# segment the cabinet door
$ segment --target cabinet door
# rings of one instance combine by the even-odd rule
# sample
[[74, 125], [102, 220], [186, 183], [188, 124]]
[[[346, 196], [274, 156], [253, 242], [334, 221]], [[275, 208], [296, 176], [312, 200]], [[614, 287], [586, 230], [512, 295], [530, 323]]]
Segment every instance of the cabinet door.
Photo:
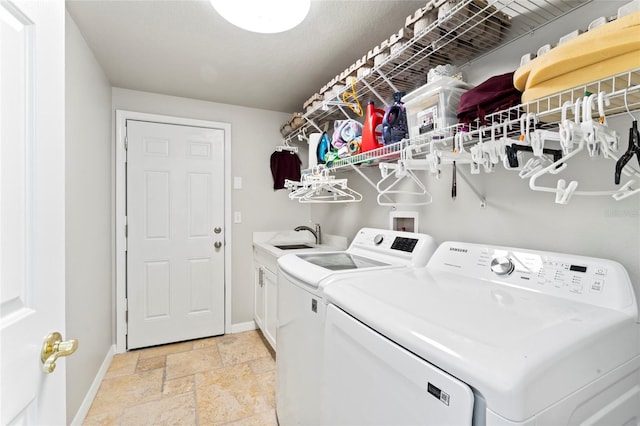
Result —
[[265, 291], [265, 323], [264, 334], [267, 340], [275, 351], [276, 344], [277, 314], [277, 275], [265, 268], [263, 276], [263, 280]]
[[254, 319], [257, 325], [265, 335], [265, 295], [264, 272], [267, 270], [259, 264], [254, 264]]

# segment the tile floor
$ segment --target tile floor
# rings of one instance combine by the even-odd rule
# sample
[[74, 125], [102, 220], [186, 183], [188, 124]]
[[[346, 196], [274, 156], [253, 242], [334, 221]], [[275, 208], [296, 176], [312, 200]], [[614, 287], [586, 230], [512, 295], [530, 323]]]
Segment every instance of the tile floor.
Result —
[[275, 413], [275, 360], [257, 330], [241, 333], [178, 343], [127, 352], [115, 356], [93, 402], [85, 421], [84, 425], [235, 425], [241, 426], [256, 425], [277, 425]]

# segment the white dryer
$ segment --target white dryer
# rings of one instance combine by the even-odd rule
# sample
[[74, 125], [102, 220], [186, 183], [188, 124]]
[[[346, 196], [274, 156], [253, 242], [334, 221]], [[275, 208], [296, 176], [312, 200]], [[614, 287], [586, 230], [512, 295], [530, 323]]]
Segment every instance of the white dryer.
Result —
[[437, 247], [434, 239], [428, 235], [368, 228], [363, 228], [356, 234], [347, 251], [331, 252], [300, 253], [284, 255], [278, 259], [278, 316], [276, 358], [276, 407], [279, 423], [284, 426], [295, 425], [320, 425], [320, 406], [323, 351], [323, 335], [326, 306], [323, 300], [323, 291], [332, 285], [338, 277], [348, 281], [349, 277], [355, 277], [365, 271], [374, 272], [410, 267], [424, 266]]
[[448, 242], [440, 246], [425, 268], [365, 273], [326, 288], [325, 297], [328, 302], [325, 332], [324, 373], [321, 424], [340, 425], [404, 424], [419, 425], [553, 425], [580, 424], [640, 425], [640, 328], [637, 303], [628, 274], [620, 264], [608, 260], [521, 249]]

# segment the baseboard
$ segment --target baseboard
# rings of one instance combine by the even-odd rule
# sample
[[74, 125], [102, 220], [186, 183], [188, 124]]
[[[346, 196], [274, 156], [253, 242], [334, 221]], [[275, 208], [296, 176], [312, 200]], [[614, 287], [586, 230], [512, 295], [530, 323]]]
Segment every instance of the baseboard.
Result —
[[116, 346], [112, 345], [107, 353], [99, 370], [75, 416], [70, 425], [73, 426], [78, 426], [82, 425], [88, 413], [93, 401], [106, 374], [116, 351]]
[[242, 323], [234, 324], [232, 324], [231, 331], [232, 335], [234, 333], [238, 333], [257, 329], [258, 328], [254, 320], [251, 321]]

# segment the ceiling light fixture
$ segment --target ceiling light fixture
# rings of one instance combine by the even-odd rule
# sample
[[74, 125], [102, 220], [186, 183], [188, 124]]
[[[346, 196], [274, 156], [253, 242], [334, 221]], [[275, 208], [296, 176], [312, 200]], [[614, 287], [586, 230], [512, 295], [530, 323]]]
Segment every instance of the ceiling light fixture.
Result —
[[306, 17], [310, 9], [310, 4], [311, 0], [210, 0], [215, 10], [225, 19], [236, 26], [249, 31], [260, 33], [277, 33], [289, 30], [300, 24]]

